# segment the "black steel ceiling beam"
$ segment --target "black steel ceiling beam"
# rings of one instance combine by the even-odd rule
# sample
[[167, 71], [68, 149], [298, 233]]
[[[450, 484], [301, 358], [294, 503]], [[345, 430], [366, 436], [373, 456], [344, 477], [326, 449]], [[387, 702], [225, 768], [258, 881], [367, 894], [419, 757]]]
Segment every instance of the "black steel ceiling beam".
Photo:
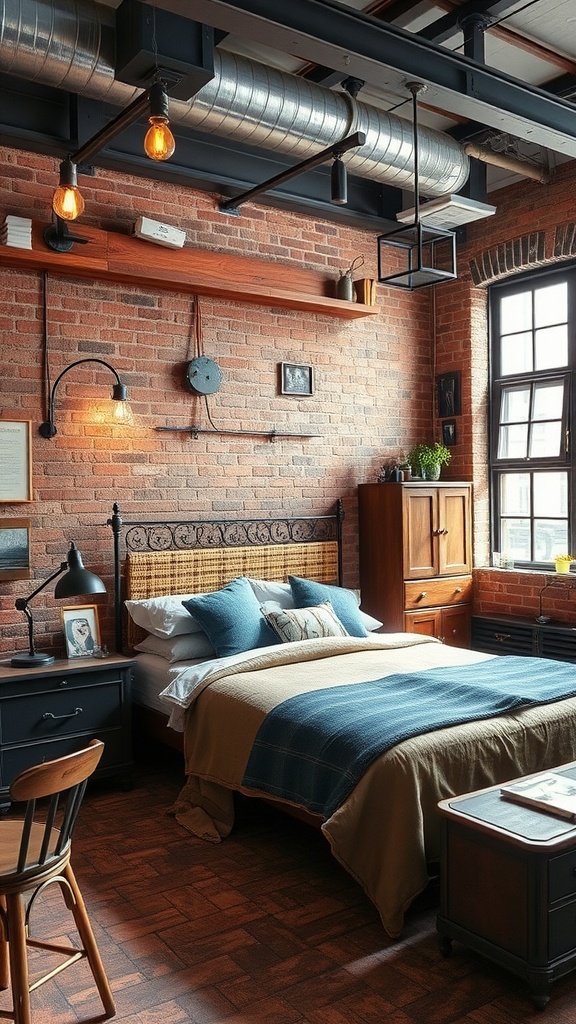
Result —
[[[468, 118], [571, 157], [576, 157], [576, 107], [571, 103], [494, 69], [485, 67], [464, 56], [443, 48], [420, 37], [329, 0], [294, 0], [281, 4], [273, 0], [194, 0], [193, 17], [212, 26], [291, 54], [307, 61], [340, 70], [380, 87], [403, 88], [406, 80], [421, 80], [428, 84], [427, 103], [460, 117]], [[191, 14], [189, 0], [154, 0], [154, 5], [186, 17]]]
[[470, 0], [470, 2], [457, 6], [451, 11], [422, 29], [418, 34], [421, 38], [437, 43], [444, 43], [456, 33], [461, 30], [462, 21], [466, 18], [474, 15], [485, 17], [490, 21], [496, 21], [517, 6], [517, 0]]

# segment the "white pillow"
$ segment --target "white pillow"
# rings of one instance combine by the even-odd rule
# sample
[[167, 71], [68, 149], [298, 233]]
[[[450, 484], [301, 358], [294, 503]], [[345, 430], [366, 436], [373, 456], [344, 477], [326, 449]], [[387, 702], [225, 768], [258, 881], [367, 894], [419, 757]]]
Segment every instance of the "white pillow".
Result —
[[380, 628], [383, 624], [382, 622], [373, 617], [359, 609], [360, 618], [366, 630], [370, 632]]
[[267, 621], [283, 642], [289, 642], [333, 636], [345, 636], [349, 635], [333, 610], [329, 601], [318, 606], [298, 609], [283, 609], [264, 613]]
[[287, 582], [267, 581], [258, 579], [248, 578], [251, 587], [260, 605], [270, 602], [274, 602], [282, 608], [295, 608], [291, 585]]
[[133, 621], [147, 632], [164, 639], [175, 635], [195, 633], [203, 630], [200, 624], [184, 607], [182, 602], [198, 595], [184, 594], [137, 600], [126, 600], [125, 604], [128, 612]]
[[171, 663], [178, 661], [202, 658], [215, 658], [215, 650], [204, 632], [197, 632], [192, 634], [182, 634], [171, 638], [163, 639], [150, 634], [135, 646], [135, 650], [156, 655]]

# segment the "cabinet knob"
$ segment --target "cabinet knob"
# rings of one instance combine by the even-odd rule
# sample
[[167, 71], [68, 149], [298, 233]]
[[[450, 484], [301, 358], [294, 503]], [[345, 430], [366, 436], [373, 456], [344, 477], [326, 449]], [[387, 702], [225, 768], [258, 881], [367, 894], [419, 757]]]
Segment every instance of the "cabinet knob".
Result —
[[423, 599], [427, 596], [427, 592], [426, 591], [422, 591], [418, 596], [417, 600], [421, 600]]
[[457, 588], [456, 588], [454, 592], [455, 594], [459, 594], [463, 592], [463, 588], [459, 587]]

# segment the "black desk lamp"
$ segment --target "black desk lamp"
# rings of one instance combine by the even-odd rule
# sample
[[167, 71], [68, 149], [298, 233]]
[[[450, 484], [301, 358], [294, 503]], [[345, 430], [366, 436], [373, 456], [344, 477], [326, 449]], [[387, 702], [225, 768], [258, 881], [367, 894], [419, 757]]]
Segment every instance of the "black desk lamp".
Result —
[[54, 593], [55, 598], [69, 598], [87, 594], [106, 593], [106, 588], [102, 580], [84, 567], [81, 555], [72, 541], [66, 561], [62, 562], [58, 570], [46, 579], [26, 598], [18, 598], [15, 603], [16, 610], [23, 611], [28, 621], [29, 651], [14, 655], [11, 659], [11, 665], [17, 667], [35, 667], [48, 665], [55, 661], [55, 657], [49, 654], [35, 652], [32, 615], [28, 606], [30, 601], [50, 583], [64, 572], [65, 574], [56, 585]]

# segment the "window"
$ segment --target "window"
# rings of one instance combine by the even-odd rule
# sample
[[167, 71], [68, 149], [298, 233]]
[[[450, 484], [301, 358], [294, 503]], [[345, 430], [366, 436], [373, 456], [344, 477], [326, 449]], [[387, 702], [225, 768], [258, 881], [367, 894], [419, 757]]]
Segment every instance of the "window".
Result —
[[576, 543], [573, 458], [569, 434], [574, 402], [572, 378], [576, 363], [576, 269], [561, 269], [518, 278], [490, 289], [491, 335], [491, 429], [492, 547], [525, 566], [548, 568], [556, 553], [570, 552]]

